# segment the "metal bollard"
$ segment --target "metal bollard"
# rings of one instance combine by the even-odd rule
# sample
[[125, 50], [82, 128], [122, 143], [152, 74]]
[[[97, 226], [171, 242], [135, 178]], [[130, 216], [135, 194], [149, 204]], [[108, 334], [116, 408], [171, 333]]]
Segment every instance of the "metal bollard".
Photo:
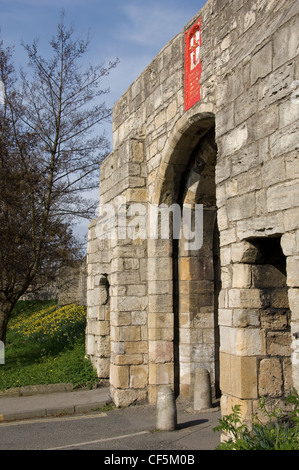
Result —
[[158, 430], [165, 431], [172, 431], [176, 429], [177, 423], [177, 413], [174, 392], [169, 386], [165, 386], [159, 390], [157, 400], [157, 407], [156, 426]]
[[195, 372], [194, 400], [194, 410], [198, 411], [208, 409], [212, 407], [211, 389], [210, 376], [209, 371], [205, 369], [197, 369]]

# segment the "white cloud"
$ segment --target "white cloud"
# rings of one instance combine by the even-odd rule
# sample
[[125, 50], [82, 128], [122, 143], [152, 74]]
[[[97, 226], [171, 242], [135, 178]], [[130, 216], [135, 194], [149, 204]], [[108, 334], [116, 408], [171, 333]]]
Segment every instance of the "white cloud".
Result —
[[193, 15], [182, 7], [176, 7], [172, 8], [171, 5], [163, 6], [162, 2], [156, 5], [152, 3], [145, 5], [133, 3], [128, 3], [122, 8], [127, 21], [122, 30], [117, 33], [125, 39], [141, 46], [149, 46], [160, 45], [167, 42], [175, 35], [182, 30], [186, 22]]

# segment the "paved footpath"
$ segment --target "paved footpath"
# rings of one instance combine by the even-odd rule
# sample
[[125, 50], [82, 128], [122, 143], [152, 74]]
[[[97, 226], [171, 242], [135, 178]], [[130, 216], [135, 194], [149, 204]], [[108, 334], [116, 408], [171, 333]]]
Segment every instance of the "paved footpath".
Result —
[[[82, 421], [85, 431], [83, 431], [84, 439], [76, 437], [67, 442], [64, 435], [55, 437], [57, 441], [53, 442], [52, 449], [64, 448], [69, 449], [73, 448], [73, 442], [77, 448], [89, 449], [91, 445], [97, 449], [104, 446], [122, 449], [170, 449], [215, 450], [220, 441], [220, 435], [212, 430], [219, 424], [220, 413], [219, 406], [203, 412], [194, 411], [191, 406], [177, 399], [178, 425], [176, 432], [154, 432], [156, 422], [155, 417], [156, 407], [148, 405], [138, 405], [123, 409], [117, 409], [105, 412], [105, 426], [101, 431], [104, 435], [100, 435], [98, 429], [93, 435], [91, 422], [96, 422], [96, 414], [103, 416], [102, 407], [109, 402], [109, 388], [102, 387], [94, 390], [88, 390], [60, 392], [28, 396], [0, 397], [0, 430], [2, 430], [2, 439], [4, 439], [4, 432], [8, 434], [11, 428], [6, 426], [14, 424], [13, 436], [17, 436], [17, 428], [34, 425], [34, 419], [38, 418], [39, 422], [50, 423], [46, 426], [52, 426], [50, 418], [58, 423], [62, 416], [66, 421], [74, 419], [74, 415], [80, 417], [84, 412], [87, 419]], [[4, 440], [0, 449], [7, 448]]]
[[4, 421], [58, 415], [92, 411], [103, 407], [109, 399], [109, 388], [104, 387], [91, 390], [81, 390], [69, 392], [62, 392], [39, 394], [35, 394], [30, 396], [4, 397], [0, 397], [0, 421]]

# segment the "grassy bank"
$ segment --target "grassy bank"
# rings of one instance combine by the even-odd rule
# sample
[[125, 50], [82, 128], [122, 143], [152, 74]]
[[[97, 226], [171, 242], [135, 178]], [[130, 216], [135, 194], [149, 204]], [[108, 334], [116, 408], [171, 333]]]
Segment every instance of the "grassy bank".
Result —
[[71, 305], [57, 309], [56, 301], [21, 301], [17, 305], [10, 320], [7, 333], [7, 343], [5, 349], [5, 364], [0, 365], [0, 390], [29, 385], [35, 385], [59, 383], [72, 383], [75, 388], [85, 385], [92, 386], [98, 379], [89, 359], [85, 358], [85, 342], [86, 308], [75, 305]]

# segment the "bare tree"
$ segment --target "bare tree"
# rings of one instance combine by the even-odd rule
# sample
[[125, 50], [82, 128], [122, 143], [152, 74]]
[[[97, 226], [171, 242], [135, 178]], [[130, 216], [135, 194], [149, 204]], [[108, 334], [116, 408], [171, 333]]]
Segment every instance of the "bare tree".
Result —
[[4, 96], [0, 105], [0, 294], [0, 340], [5, 341], [8, 320], [15, 304], [37, 277], [41, 277], [54, 272], [66, 261], [74, 258], [76, 244], [70, 227], [74, 218], [83, 217], [89, 219], [94, 215], [95, 203], [82, 195], [98, 185], [99, 165], [110, 151], [108, 140], [98, 130], [99, 125], [110, 119], [111, 111], [100, 100], [107, 91], [101, 89], [101, 80], [117, 65], [117, 59], [106, 66], [102, 64], [86, 66], [82, 65], [90, 40], [73, 39], [74, 31], [66, 27], [63, 13], [55, 37], [51, 40], [52, 57], [47, 59], [39, 54], [37, 40], [31, 45], [23, 45], [28, 55], [31, 74], [21, 73], [20, 80], [16, 80], [12, 60], [12, 49], [0, 46], [0, 81]]

